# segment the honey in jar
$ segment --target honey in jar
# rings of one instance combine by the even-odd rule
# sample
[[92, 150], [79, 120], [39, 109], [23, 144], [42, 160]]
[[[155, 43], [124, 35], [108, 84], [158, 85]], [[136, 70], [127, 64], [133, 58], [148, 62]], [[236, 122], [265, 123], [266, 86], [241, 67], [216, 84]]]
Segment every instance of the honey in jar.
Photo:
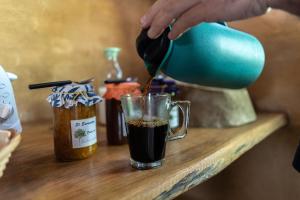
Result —
[[95, 153], [97, 148], [97, 137], [96, 114], [96, 104], [100, 102], [101, 98], [95, 94], [93, 87], [89, 84], [82, 85], [80, 84], [72, 84], [60, 87], [56, 87], [52, 89], [53, 93], [48, 98], [48, 100], [52, 105], [54, 113], [54, 149], [56, 157], [59, 161], [70, 161], [84, 159], [89, 157]]

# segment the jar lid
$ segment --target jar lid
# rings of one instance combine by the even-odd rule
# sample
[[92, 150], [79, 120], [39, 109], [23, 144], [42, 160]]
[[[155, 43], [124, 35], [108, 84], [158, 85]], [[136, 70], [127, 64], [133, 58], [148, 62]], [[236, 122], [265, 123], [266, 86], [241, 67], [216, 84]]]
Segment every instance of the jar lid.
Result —
[[94, 90], [93, 86], [90, 84], [79, 84], [74, 83], [66, 85], [52, 88], [52, 92], [47, 99], [49, 103], [50, 103], [52, 107], [62, 107], [69, 108], [75, 106], [77, 106], [79, 102], [80, 103], [86, 106], [91, 106], [96, 104], [102, 101], [102, 98], [95, 93]]
[[136, 82], [124, 82], [120, 83], [109, 83], [105, 85], [107, 89], [107, 90], [103, 97], [106, 99], [114, 99], [119, 100], [122, 98], [120, 97], [127, 94], [136, 95], [140, 95], [141, 93], [140, 88], [140, 84]]

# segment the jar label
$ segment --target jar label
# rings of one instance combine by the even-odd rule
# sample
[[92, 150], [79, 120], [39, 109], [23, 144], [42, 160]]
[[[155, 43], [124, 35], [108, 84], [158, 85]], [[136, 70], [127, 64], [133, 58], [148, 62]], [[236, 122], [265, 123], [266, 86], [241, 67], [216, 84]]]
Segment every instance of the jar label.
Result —
[[96, 123], [96, 117], [91, 117], [93, 118], [89, 118], [80, 120], [71, 120], [72, 141], [73, 148], [81, 148], [93, 145], [93, 144], [97, 143]]

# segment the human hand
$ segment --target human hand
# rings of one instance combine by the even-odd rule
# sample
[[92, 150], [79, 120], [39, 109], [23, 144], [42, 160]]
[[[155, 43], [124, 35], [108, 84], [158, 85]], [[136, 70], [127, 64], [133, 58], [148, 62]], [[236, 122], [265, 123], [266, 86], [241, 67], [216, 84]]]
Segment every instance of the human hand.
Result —
[[189, 28], [201, 22], [206, 22], [229, 21], [247, 18], [264, 14], [267, 10], [271, 2], [284, 0], [157, 0], [149, 10], [141, 19], [141, 24], [144, 29], [149, 27], [148, 36], [151, 38], [157, 38], [165, 29], [168, 25], [174, 22], [172, 29], [168, 36], [172, 41]]

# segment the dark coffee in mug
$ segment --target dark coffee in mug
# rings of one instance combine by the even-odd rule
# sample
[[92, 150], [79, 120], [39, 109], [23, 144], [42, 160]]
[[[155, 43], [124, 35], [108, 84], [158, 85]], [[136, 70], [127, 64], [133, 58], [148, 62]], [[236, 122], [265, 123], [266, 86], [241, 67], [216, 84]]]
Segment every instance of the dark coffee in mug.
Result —
[[131, 157], [133, 160], [144, 163], [151, 163], [162, 160], [165, 156], [165, 150], [168, 132], [168, 121], [164, 120], [157, 119], [152, 121], [134, 120], [127, 122], [127, 126], [128, 130], [127, 135]]
[[[169, 94], [150, 94], [137, 96], [131, 95], [126, 95], [122, 96], [121, 101], [122, 106], [126, 122], [127, 132], [127, 136], [131, 158], [130, 161], [131, 166], [140, 170], [153, 169], [162, 166], [165, 155], [166, 143], [169, 141], [185, 138], [187, 131], [190, 107], [190, 102], [184, 101], [172, 102]], [[183, 118], [180, 130], [172, 130], [169, 125], [170, 115], [170, 110], [176, 106], [178, 106], [182, 112]]]

